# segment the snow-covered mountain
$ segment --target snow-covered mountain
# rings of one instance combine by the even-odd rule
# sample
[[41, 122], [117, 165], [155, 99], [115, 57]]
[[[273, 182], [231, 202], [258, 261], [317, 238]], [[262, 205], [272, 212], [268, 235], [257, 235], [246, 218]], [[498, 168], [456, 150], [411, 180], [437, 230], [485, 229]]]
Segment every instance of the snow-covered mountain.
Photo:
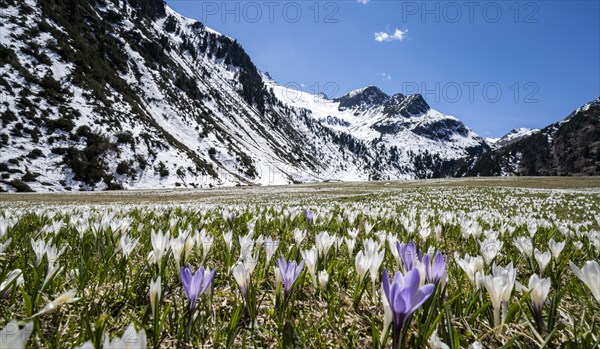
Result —
[[491, 149], [497, 149], [506, 146], [540, 131], [540, 129], [522, 128], [515, 128], [502, 137], [500, 138], [486, 138], [487, 143], [493, 148]]
[[0, 134], [0, 190], [37, 191], [94, 190], [129, 188], [205, 187], [218, 185], [277, 184], [312, 181], [418, 178], [436, 175], [434, 164], [445, 160], [480, 154], [490, 149], [487, 143], [457, 119], [433, 110], [420, 95], [387, 95], [373, 85], [334, 100], [286, 88], [259, 72], [250, 58], [235, 40], [206, 27], [202, 23], [180, 16], [159, 0], [7, 0], [0, 3], [0, 112], [2, 127]]
[[565, 176], [580, 175], [600, 175], [600, 97], [578, 108], [563, 120], [536, 131], [524, 132], [521, 137], [515, 137], [513, 141], [494, 150], [480, 155], [457, 160], [451, 160], [441, 165], [446, 169], [439, 171], [448, 176], [508, 176], [513, 175], [540, 176], [561, 175]]
[[[265, 84], [274, 91], [275, 96], [285, 104], [295, 108], [308, 110], [308, 115], [318, 121], [323, 125], [341, 133], [349, 134], [372, 147], [383, 146], [386, 150], [391, 149], [395, 153], [394, 158], [399, 163], [409, 164], [413, 161], [414, 156], [425, 152], [441, 159], [454, 159], [470, 155], [481, 154], [489, 149], [487, 143], [455, 117], [443, 114], [431, 108], [419, 94], [407, 96], [396, 94], [390, 97], [374, 85], [353, 91], [340, 98], [330, 100], [320, 95], [314, 95], [289, 89], [267, 79]], [[397, 172], [396, 176], [403, 175]]]

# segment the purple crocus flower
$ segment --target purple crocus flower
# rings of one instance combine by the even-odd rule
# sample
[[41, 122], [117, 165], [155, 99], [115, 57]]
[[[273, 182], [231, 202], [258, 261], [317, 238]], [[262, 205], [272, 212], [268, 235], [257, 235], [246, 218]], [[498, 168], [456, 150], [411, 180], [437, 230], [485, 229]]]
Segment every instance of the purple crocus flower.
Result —
[[402, 243], [398, 242], [396, 243], [399, 254], [404, 266], [406, 272], [413, 269], [413, 264], [416, 257], [420, 255], [420, 253], [417, 249], [415, 243], [411, 241], [407, 244]]
[[312, 211], [308, 210], [305, 209], [305, 216], [308, 223], [312, 223], [313, 221], [313, 217], [314, 215]]
[[442, 254], [439, 250], [435, 255], [432, 262], [430, 255], [426, 253], [423, 258], [423, 262], [425, 265], [425, 269], [427, 277], [427, 281], [435, 283], [439, 281], [445, 275], [446, 271], [446, 263]]
[[186, 268], [180, 268], [180, 276], [183, 286], [185, 292], [188, 300], [189, 301], [190, 311], [194, 309], [197, 300], [200, 295], [205, 292], [205, 291], [213, 280], [216, 270], [217, 269], [213, 269], [205, 278], [205, 269], [201, 267], [193, 274], [189, 263]]
[[303, 268], [304, 264], [304, 260], [297, 265], [296, 266], [296, 262], [290, 261], [286, 261], [283, 254], [278, 261], [278, 266], [282, 277], [282, 281], [284, 286], [284, 294], [287, 299], [292, 287], [299, 275]]
[[393, 348], [398, 348], [400, 344], [400, 336], [402, 328], [410, 317], [431, 295], [434, 290], [434, 284], [427, 284], [420, 288], [420, 275], [418, 269], [413, 269], [409, 271], [403, 276], [401, 272], [398, 272], [394, 275], [391, 286], [387, 270], [384, 267], [382, 278], [383, 290], [388, 302], [393, 318]]

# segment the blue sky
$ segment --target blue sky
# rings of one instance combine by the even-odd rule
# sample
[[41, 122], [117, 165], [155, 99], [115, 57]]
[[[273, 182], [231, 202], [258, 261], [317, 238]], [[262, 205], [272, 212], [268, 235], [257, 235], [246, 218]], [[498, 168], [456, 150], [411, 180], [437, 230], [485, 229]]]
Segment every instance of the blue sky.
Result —
[[600, 1], [490, 1], [382, 1], [374, 0], [318, 1], [226, 1], [166, 0], [169, 6], [185, 16], [199, 20], [214, 29], [238, 40], [261, 70], [266, 71], [281, 84], [299, 86], [305, 91], [322, 92], [334, 97], [343, 95], [351, 90], [370, 85], [378, 86], [387, 93], [421, 93], [432, 107], [442, 112], [456, 116], [484, 137], [500, 136], [516, 127], [542, 127], [564, 118], [574, 109], [600, 95]]

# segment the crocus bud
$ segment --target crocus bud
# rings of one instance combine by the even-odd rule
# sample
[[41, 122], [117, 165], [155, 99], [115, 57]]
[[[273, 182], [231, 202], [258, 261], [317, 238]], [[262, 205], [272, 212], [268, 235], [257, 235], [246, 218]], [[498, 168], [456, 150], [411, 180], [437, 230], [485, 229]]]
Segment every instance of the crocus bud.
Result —
[[282, 282], [282, 278], [281, 273], [278, 267], [276, 267], [274, 268], [275, 278], [275, 285], [277, 289]]
[[153, 314], [155, 314], [156, 304], [160, 301], [161, 295], [161, 278], [160, 276], [153, 282], [151, 282], [149, 294], [150, 298], [151, 306]]
[[322, 290], [326, 290], [329, 277], [328, 272], [325, 270], [323, 270], [318, 273], [319, 285]]

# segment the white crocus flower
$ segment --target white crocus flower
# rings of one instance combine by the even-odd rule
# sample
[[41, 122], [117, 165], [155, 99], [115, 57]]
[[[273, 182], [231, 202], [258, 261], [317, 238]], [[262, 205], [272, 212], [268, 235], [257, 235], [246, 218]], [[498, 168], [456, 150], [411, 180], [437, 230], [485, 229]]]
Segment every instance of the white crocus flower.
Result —
[[356, 239], [359, 233], [359, 230], [354, 228], [355, 229], [350, 229], [348, 230], [348, 234], [352, 239]]
[[283, 281], [281, 273], [279, 267], [274, 267], [275, 283], [276, 288], [277, 288], [281, 285]]
[[376, 287], [376, 281], [377, 283], [379, 273], [378, 272], [381, 265], [385, 256], [385, 251], [383, 250], [379, 252], [374, 251], [372, 252], [371, 263], [369, 267], [370, 276], [372, 281], [373, 286], [373, 290], [375, 293]]
[[430, 235], [431, 233], [431, 228], [426, 226], [419, 229], [419, 234], [424, 243]]
[[501, 325], [501, 319], [500, 314], [502, 307], [502, 296], [508, 287], [507, 280], [506, 278], [500, 276], [496, 277], [489, 275], [483, 275], [482, 280], [483, 284], [487, 291], [491, 301], [494, 312], [494, 322], [495, 326]]
[[[505, 321], [507, 315], [508, 303], [514, 287], [516, 276], [516, 271], [511, 262], [505, 269], [494, 264], [492, 268], [492, 275], [486, 275], [482, 277], [483, 284], [488, 292], [494, 311], [494, 321], [496, 327]], [[502, 310], [502, 317], [500, 316]]]
[[439, 241], [441, 239], [442, 235], [443, 227], [440, 225], [436, 225], [434, 229], [434, 233], [435, 239]]
[[475, 284], [475, 276], [477, 272], [483, 273], [484, 269], [484, 263], [482, 257], [478, 256], [472, 258], [468, 253], [464, 259], [457, 258], [456, 261], [458, 265], [462, 268], [471, 282], [471, 283]]
[[356, 239], [352, 238], [344, 238], [345, 243], [348, 249], [349, 255], [352, 256], [355, 248], [356, 243]]
[[367, 238], [363, 243], [363, 248], [365, 252], [366, 253], [376, 253], [380, 248], [380, 244], [370, 238]]
[[377, 237], [380, 246], [384, 244], [387, 239], [387, 232], [385, 231], [378, 231], [373, 234]]
[[514, 287], [516, 278], [516, 269], [513, 268], [512, 262], [505, 268], [501, 267], [494, 264], [492, 267], [492, 272], [494, 276], [502, 276], [506, 278], [508, 287], [504, 292], [502, 298], [503, 302], [508, 303]]
[[537, 232], [538, 228], [538, 226], [537, 222], [533, 221], [529, 221], [527, 225], [527, 229], [531, 237], [534, 237]]
[[255, 243], [259, 245], [263, 245], [265, 240], [264, 236], [262, 234], [260, 235], [256, 238]]
[[239, 286], [244, 297], [247, 297], [247, 292], [252, 272], [247, 267], [244, 263], [239, 263], [234, 267], [232, 272], [235, 279]]
[[593, 296], [599, 304], [600, 302], [600, 265], [595, 261], [587, 261], [580, 270], [576, 265], [571, 262], [569, 262], [572, 269], [575, 274], [591, 291]]
[[540, 275], [543, 276], [545, 270], [551, 259], [551, 254], [548, 250], [544, 253], [543, 253], [536, 248], [534, 254], [540, 268]]
[[231, 252], [233, 248], [233, 235], [232, 231], [226, 231], [228, 232], [223, 232], [223, 238], [227, 247], [228, 251]]
[[[210, 282], [205, 292], [205, 293], [208, 297], [209, 305], [209, 310], [212, 306], [212, 295], [214, 287], [214, 282]], [[209, 268], [205, 268], [204, 275], [204, 279], [202, 280], [208, 280], [209, 276], [212, 272]]]
[[439, 338], [437, 334], [437, 330], [434, 330], [434, 331], [431, 336], [428, 340], [428, 345], [429, 349], [449, 349], [449, 346], [442, 342], [440, 338]]
[[268, 237], [264, 240], [263, 245], [265, 249], [266, 258], [265, 265], [268, 265], [270, 261], [275, 253], [280, 243], [280, 242], [276, 240], [275, 241], [270, 237]]
[[596, 252], [600, 252], [600, 238], [596, 237], [590, 237], [590, 245], [592, 245], [596, 251]]
[[480, 250], [485, 262], [489, 265], [492, 261], [498, 254], [503, 247], [503, 243], [497, 240], [490, 239], [486, 239], [481, 243]]
[[551, 238], [548, 244], [549, 246], [550, 251], [551, 251], [554, 258], [557, 259], [558, 259], [560, 254], [565, 246], [565, 241], [561, 242], [555, 242], [554, 239]]
[[255, 268], [258, 263], [258, 256], [256, 252], [254, 255], [248, 255], [242, 262], [249, 273], [252, 274], [255, 269]]
[[36, 257], [36, 267], [39, 267], [46, 253], [46, 243], [45, 241], [41, 239], [36, 241], [32, 239], [31, 242], [32, 248]]
[[548, 278], [540, 278], [537, 274], [533, 274], [529, 280], [528, 287], [526, 287], [517, 282], [517, 289], [521, 291], [527, 292], [531, 291], [530, 296], [532, 302], [537, 313], [541, 314], [544, 303], [548, 297], [551, 285], [551, 280]]
[[306, 236], [306, 231], [298, 228], [295, 228], [293, 234], [294, 232], [294, 239], [297, 246], [300, 246], [304, 240]]
[[40, 311], [32, 316], [34, 317], [51, 312], [60, 306], [64, 304], [74, 303], [80, 299], [75, 297], [77, 290], [73, 289], [62, 294], [55, 299], [49, 303]]
[[514, 244], [520, 252], [526, 256], [526, 257], [531, 258], [533, 254], [533, 246], [531, 238], [521, 237], [514, 239]]
[[58, 259], [66, 249], [66, 246], [63, 246], [63, 248], [59, 250], [57, 248], [55, 245], [48, 243], [46, 246], [46, 255], [48, 262], [50, 266], [53, 266]]
[[5, 242], [4, 243], [0, 243], [0, 256], [3, 255], [6, 250], [10, 244], [11, 243], [11, 239], [9, 239]]
[[[180, 236], [175, 238], [171, 238], [169, 244], [175, 261], [175, 265], [177, 272], [181, 266], [181, 261], [182, 253], [185, 247], [186, 236]], [[185, 262], [185, 256], [184, 258], [184, 264]]]
[[340, 236], [336, 236], [335, 242], [336, 252], [339, 252], [341, 246], [343, 245], [344, 241], [344, 237]]
[[362, 250], [357, 253], [357, 254], [355, 258], [355, 264], [356, 272], [358, 273], [360, 282], [362, 282], [371, 265], [373, 255], [369, 254], [365, 254]]
[[245, 261], [253, 258], [254, 252], [255, 241], [252, 237], [252, 233], [242, 236], [238, 237], [238, 239], [240, 246], [240, 254], [239, 261]]
[[389, 234], [388, 237], [388, 248], [389, 248], [394, 259], [398, 267], [399, 267], [403, 264], [401, 264], [401, 259], [397, 246], [398, 239], [391, 234]]
[[1, 239], [6, 235], [8, 230], [12, 225], [8, 221], [2, 220], [2, 217], [0, 217], [0, 239]]
[[383, 344], [383, 339], [387, 336], [385, 336], [393, 320], [393, 313], [390, 306], [382, 284], [381, 291], [381, 295], [384, 311], [384, 315], [383, 328], [381, 334], [381, 344]]
[[9, 291], [9, 290], [13, 288], [8, 286], [12, 286], [14, 281], [14, 286], [18, 287], [24, 284], [24, 280], [21, 269], [15, 269], [8, 273], [6, 280], [5, 280], [0, 283], [0, 299], [3, 297], [4, 293]]
[[326, 258], [327, 255], [330, 248], [334, 245], [336, 241], [336, 237], [335, 235], [331, 235], [327, 232], [320, 232], [316, 237], [316, 244], [319, 255], [319, 258]]
[[155, 233], [153, 229], [151, 232], [151, 243], [153, 248], [153, 252], [154, 262], [160, 265], [164, 256], [168, 252], [170, 240], [170, 233], [165, 234], [160, 230]]
[[89, 229], [89, 222], [86, 220], [82, 220], [84, 219], [80, 220], [76, 223], [75, 227], [79, 235], [80, 240], [82, 240], [85, 234]]
[[202, 260], [205, 261], [208, 255], [212, 248], [214, 242], [214, 238], [207, 233], [205, 229], [202, 229], [198, 235], [197, 233], [197, 238], [196, 245], [202, 247]]
[[129, 237], [126, 233], [125, 233], [121, 235], [120, 242], [120, 250], [127, 259], [133, 250], [134, 250], [138, 243], [139, 238], [134, 240]]
[[317, 287], [316, 268], [316, 266], [318, 258], [318, 253], [317, 249], [314, 246], [310, 249], [301, 251], [302, 258], [305, 260], [305, 264], [307, 267], [313, 281], [314, 286]]
[[192, 251], [196, 245], [196, 241], [192, 238], [189, 237], [189, 235], [185, 235], [188, 236], [188, 237], [185, 242], [184, 253], [185, 258], [187, 259], [188, 256], [190, 256]]

